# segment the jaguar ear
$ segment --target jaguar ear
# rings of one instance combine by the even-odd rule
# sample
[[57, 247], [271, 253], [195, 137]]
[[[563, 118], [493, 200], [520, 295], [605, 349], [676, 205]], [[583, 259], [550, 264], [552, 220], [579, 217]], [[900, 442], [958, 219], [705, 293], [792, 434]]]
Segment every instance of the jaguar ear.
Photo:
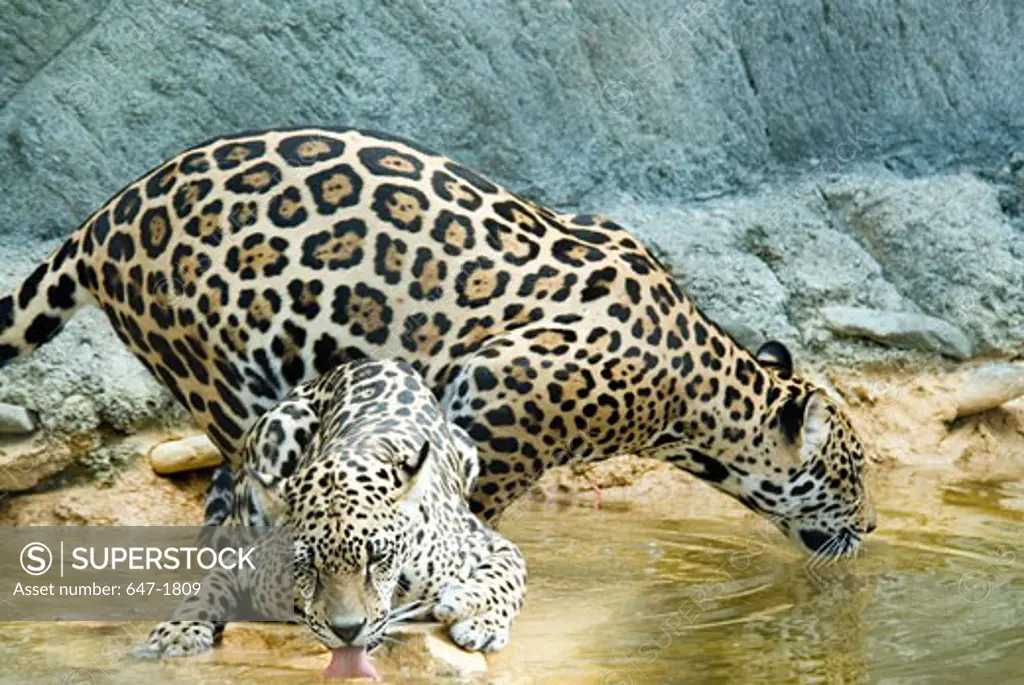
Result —
[[821, 391], [816, 391], [811, 394], [806, 403], [803, 416], [803, 423], [801, 435], [801, 454], [804, 459], [811, 457], [823, 446], [828, 439], [830, 430], [829, 412], [825, 394]]
[[253, 494], [258, 498], [261, 509], [270, 520], [276, 522], [287, 517], [290, 510], [290, 504], [285, 491], [287, 479], [271, 474], [259, 471], [247, 465], [244, 470], [251, 483]]
[[829, 431], [828, 408], [822, 391], [814, 391], [805, 400], [791, 399], [784, 404], [780, 413], [780, 423], [787, 439], [792, 443], [799, 441], [801, 457], [805, 459], [813, 455], [827, 440]]
[[404, 482], [402, 486], [395, 495], [395, 501], [404, 508], [417, 509], [424, 500], [429, 490], [435, 468], [431, 447], [429, 440], [425, 440], [419, 449], [414, 459], [399, 464], [400, 476]]
[[786, 379], [791, 378], [793, 371], [793, 362], [789, 351], [783, 344], [777, 341], [767, 341], [758, 350], [756, 354], [756, 359], [761, 365], [774, 371], [779, 378]]

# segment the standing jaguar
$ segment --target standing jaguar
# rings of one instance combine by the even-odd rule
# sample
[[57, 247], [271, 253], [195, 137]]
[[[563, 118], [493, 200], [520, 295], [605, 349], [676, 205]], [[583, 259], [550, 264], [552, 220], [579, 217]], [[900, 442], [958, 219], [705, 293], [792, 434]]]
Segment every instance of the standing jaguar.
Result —
[[854, 552], [875, 523], [863, 481], [865, 449], [840, 406], [810, 382], [793, 376], [790, 355], [776, 342], [751, 355], [697, 309], [655, 257], [632, 235], [613, 221], [593, 215], [559, 213], [522, 198], [461, 164], [401, 138], [354, 129], [307, 128], [244, 133], [209, 141], [168, 160], [109, 199], [0, 303], [0, 366], [9, 363], [51, 339], [79, 307], [90, 302], [102, 308], [120, 338], [181, 403], [229, 459], [236, 458], [245, 430], [294, 387], [351, 358], [402, 358], [423, 375], [451, 419], [471, 436], [479, 448], [481, 472], [472, 497], [473, 510], [491, 522], [550, 466], [629, 453], [666, 460], [710, 483], [770, 519], [787, 537], [810, 552], [835, 556]]

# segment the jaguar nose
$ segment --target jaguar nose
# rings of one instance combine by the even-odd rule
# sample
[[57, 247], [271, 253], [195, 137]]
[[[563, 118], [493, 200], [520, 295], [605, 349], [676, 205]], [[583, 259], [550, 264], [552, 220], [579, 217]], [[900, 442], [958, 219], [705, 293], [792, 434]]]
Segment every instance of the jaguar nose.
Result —
[[864, 530], [865, 534], [870, 534], [876, 529], [877, 525], [876, 520], [872, 519], [866, 522]]
[[366, 625], [365, 617], [360, 623], [341, 623], [335, 622], [331, 623], [331, 629], [334, 634], [343, 641], [350, 644], [355, 640]]

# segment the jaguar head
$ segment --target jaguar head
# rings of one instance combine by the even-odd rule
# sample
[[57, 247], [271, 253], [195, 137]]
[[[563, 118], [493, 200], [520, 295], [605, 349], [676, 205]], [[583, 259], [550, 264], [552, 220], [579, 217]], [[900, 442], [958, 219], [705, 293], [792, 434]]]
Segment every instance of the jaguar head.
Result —
[[382, 641], [389, 626], [396, 618], [393, 602], [422, 527], [421, 505], [426, 499], [435, 467], [429, 440], [414, 446], [408, 438], [370, 440], [354, 449], [334, 449], [297, 469], [291, 476], [281, 479], [259, 478], [266, 505], [276, 507], [275, 521], [290, 528], [294, 542], [295, 607], [300, 616], [319, 641], [332, 650], [334, 674], [366, 674], [371, 667], [365, 655]]
[[792, 378], [792, 360], [783, 345], [773, 342], [762, 347], [755, 359], [739, 360], [735, 376], [743, 376], [718, 396], [733, 397], [726, 408], [697, 427], [695, 435], [681, 435], [678, 442], [667, 444], [659, 455], [724, 491], [769, 520], [793, 542], [814, 556], [833, 557], [852, 555], [859, 549], [863, 535], [875, 529], [875, 516], [864, 481], [865, 447], [842, 407], [819, 388], [806, 381]]

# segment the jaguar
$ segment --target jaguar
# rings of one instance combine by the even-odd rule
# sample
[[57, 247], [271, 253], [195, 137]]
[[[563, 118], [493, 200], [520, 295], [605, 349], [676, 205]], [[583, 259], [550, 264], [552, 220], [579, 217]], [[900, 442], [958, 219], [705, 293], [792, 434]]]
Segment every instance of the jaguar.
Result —
[[[446, 420], [436, 399], [413, 368], [402, 361], [363, 359], [341, 364], [316, 379], [299, 385], [248, 429], [239, 463], [222, 465], [214, 475], [208, 498], [207, 526], [246, 527], [261, 531], [284, 529], [290, 534], [284, 553], [264, 554], [253, 573], [240, 576], [228, 572], [203, 581], [204, 592], [187, 597], [180, 610], [185, 617], [224, 618], [241, 595], [256, 604], [273, 604], [273, 590], [285, 579], [292, 583], [294, 613], [333, 654], [326, 674], [339, 677], [378, 677], [368, 655], [396, 624], [411, 618], [433, 618], [447, 625], [450, 637], [459, 646], [470, 651], [495, 651], [507, 646], [512, 622], [522, 605], [526, 587], [526, 565], [518, 548], [471, 513], [467, 502], [480, 467], [475, 444], [461, 429]], [[143, 650], [142, 656], [191, 656], [210, 649], [224, 633], [224, 620], [173, 620], [155, 626]], [[217, 529], [206, 528], [206, 539], [214, 537]], [[262, 614], [283, 613], [263, 608]]]
[[154, 168], [103, 204], [11, 293], [0, 299], [0, 365], [9, 364], [51, 339], [81, 305], [98, 304], [123, 342], [168, 389], [229, 460], [237, 459], [246, 430], [293, 388], [353, 358], [403, 359], [422, 375], [452, 421], [466, 431], [479, 448], [480, 472], [471, 497], [472, 510], [490, 523], [552, 466], [593, 461], [627, 453], [664, 460], [715, 486], [773, 522], [789, 539], [809, 552], [836, 557], [854, 553], [876, 523], [864, 482], [865, 448], [839, 401], [794, 372], [789, 351], [774, 341], [752, 354], [700, 311], [658, 259], [632, 234], [607, 217], [557, 212], [518, 195], [462, 164], [405, 139], [357, 129], [302, 128], [233, 134], [194, 147]]

